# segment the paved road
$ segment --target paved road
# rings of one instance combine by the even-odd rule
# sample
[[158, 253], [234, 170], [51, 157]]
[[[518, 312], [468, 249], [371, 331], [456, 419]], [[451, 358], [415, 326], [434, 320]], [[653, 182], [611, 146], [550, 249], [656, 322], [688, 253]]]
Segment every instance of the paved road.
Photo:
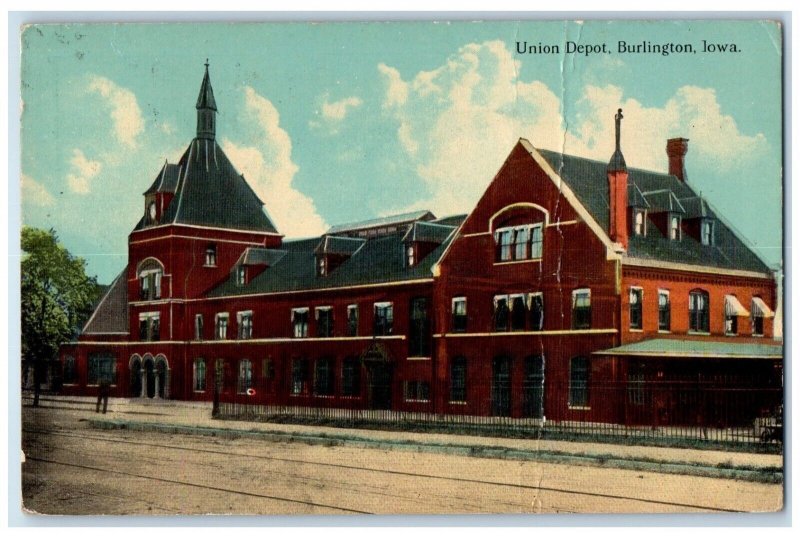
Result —
[[517, 513], [545, 513], [576, 512], [591, 513], [749, 511], [775, 511], [782, 506], [782, 489], [779, 485], [547, 463], [484, 459], [447, 455], [258, 441], [244, 439], [228, 440], [192, 436], [90, 429], [85, 419], [93, 415], [83, 410], [27, 408], [23, 408], [23, 447], [27, 458], [23, 466], [23, 498], [27, 509], [50, 514], [200, 514]]

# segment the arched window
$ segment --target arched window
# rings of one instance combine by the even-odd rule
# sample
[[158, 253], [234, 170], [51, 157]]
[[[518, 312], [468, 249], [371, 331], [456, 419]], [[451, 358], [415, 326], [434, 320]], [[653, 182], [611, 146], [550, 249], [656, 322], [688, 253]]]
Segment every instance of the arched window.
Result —
[[205, 262], [204, 266], [213, 267], [217, 265], [217, 248], [215, 244], [209, 243], [206, 248], [205, 253]]
[[139, 265], [138, 274], [140, 297], [141, 300], [155, 300], [162, 298], [162, 287], [163, 265], [157, 260], [153, 258], [148, 258]]
[[690, 291], [689, 300], [689, 330], [695, 332], [709, 333], [709, 293], [699, 289]]

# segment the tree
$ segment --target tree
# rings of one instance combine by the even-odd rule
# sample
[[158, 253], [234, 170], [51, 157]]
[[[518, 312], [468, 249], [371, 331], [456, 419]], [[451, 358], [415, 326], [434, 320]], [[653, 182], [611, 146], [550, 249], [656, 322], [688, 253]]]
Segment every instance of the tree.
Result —
[[40, 389], [45, 370], [57, 357], [59, 345], [76, 337], [83, 322], [87, 319], [97, 295], [96, 277], [88, 277], [85, 272], [85, 261], [71, 254], [59, 243], [55, 230], [46, 231], [25, 226], [22, 230], [21, 245], [22, 253], [21, 270], [22, 360], [34, 367], [34, 406], [38, 405]]

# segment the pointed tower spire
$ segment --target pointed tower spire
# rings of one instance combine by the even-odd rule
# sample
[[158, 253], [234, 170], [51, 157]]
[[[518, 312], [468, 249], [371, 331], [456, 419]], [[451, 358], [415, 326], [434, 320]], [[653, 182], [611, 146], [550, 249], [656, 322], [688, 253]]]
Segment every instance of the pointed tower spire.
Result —
[[215, 139], [215, 117], [217, 110], [209, 75], [209, 64], [206, 58], [204, 77], [201, 86], [196, 106], [197, 112], [197, 138]]

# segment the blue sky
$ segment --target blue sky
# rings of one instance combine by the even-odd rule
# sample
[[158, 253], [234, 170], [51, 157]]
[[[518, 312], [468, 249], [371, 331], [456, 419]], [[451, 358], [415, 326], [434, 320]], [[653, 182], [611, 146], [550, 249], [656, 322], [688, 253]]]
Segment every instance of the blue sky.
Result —
[[[613, 113], [624, 108], [622, 148], [629, 166], [666, 171], [665, 139], [681, 135], [690, 139], [687, 167], [689, 180], [773, 266], [781, 262], [781, 125], [780, 30], [775, 24], [754, 22], [530, 22], [518, 23], [354, 23], [46, 25], [26, 28], [22, 38], [22, 214], [25, 225], [56, 229], [68, 249], [87, 260], [89, 272], [107, 284], [127, 263], [127, 237], [144, 210], [143, 195], [166, 159], [175, 163], [195, 133], [195, 109], [204, 61], [208, 58], [218, 109], [217, 140], [264, 201], [279, 230], [289, 238], [320, 234], [330, 225], [425, 207], [439, 216], [470, 211], [519, 137], [529, 138], [535, 146], [606, 160], [613, 151]], [[729, 54], [649, 55], [517, 55], [516, 40], [548, 44], [605, 42], [615, 52], [618, 41], [662, 43], [736, 43], [741, 52]]]

